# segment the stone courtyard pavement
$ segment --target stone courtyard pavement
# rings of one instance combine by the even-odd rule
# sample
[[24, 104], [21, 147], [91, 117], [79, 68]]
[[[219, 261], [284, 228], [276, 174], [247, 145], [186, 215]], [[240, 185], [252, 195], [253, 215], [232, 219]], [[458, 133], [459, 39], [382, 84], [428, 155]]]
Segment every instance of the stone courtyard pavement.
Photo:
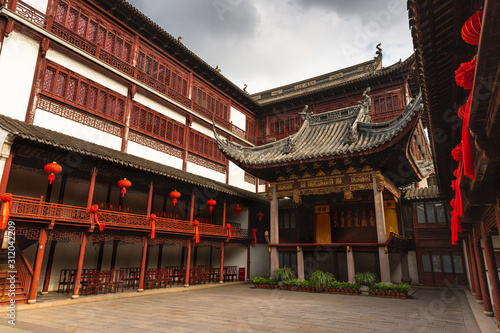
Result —
[[16, 314], [16, 326], [8, 325], [6, 313], [0, 313], [0, 332], [12, 333], [21, 332], [53, 333], [64, 332], [266, 332], [451, 332], [481, 332], [475, 321], [465, 293], [461, 290], [432, 289], [422, 288], [413, 290], [413, 299], [402, 299], [336, 294], [328, 294], [260, 289], [255, 289], [251, 284], [230, 284], [207, 289], [193, 289], [186, 292], [173, 292], [148, 295], [147, 290], [136, 297], [119, 298], [85, 303], [74, 300], [65, 305], [29, 309], [25, 306], [19, 308]]

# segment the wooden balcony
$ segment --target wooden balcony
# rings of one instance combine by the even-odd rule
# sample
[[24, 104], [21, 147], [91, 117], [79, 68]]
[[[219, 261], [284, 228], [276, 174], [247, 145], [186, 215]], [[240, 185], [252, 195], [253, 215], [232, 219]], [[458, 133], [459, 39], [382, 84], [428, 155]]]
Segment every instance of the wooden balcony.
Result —
[[[43, 222], [53, 222], [56, 227], [59, 225], [69, 225], [87, 227], [91, 227], [94, 222], [94, 215], [89, 209], [82, 207], [49, 203], [43, 202], [43, 198], [36, 198], [13, 195], [10, 215], [10, 219], [17, 221], [38, 223]], [[97, 212], [98, 221], [105, 224], [105, 229], [137, 231], [148, 232], [151, 230], [151, 221], [149, 216], [109, 210], [99, 209]], [[194, 236], [196, 231], [191, 221], [161, 217], [157, 217], [155, 222], [156, 232], [159, 237], [162, 234], [172, 234]], [[221, 225], [204, 223], [199, 223], [199, 230], [200, 237], [209, 237], [224, 238], [228, 236], [228, 231], [226, 227]], [[231, 230], [232, 237], [238, 239], [245, 239], [249, 238], [247, 229], [235, 228], [234, 226]], [[95, 230], [99, 229], [95, 224]]]

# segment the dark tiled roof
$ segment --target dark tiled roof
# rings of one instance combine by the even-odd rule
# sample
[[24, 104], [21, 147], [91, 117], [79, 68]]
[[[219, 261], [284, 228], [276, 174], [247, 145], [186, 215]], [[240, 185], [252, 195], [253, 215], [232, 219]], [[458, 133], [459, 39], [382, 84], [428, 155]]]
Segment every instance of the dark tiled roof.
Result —
[[99, 145], [57, 132], [33, 125], [2, 115], [0, 115], [0, 127], [21, 139], [32, 141], [74, 152], [118, 164], [135, 168], [144, 171], [149, 172], [181, 181], [227, 194], [251, 200], [263, 202], [269, 202], [264, 196], [206, 178], [155, 162]]
[[420, 188], [412, 188], [408, 190], [405, 191], [403, 197], [404, 200], [411, 200], [430, 199], [439, 198], [440, 196], [440, 192], [438, 186], [433, 185], [433, 186], [426, 187]]
[[389, 142], [408, 126], [421, 109], [421, 93], [415, 99], [410, 102], [402, 113], [390, 121], [379, 123], [369, 123], [369, 101], [366, 100], [354, 106], [314, 115], [305, 115], [306, 119], [298, 132], [290, 137], [271, 143], [254, 147], [244, 147], [236, 143], [230, 142], [222, 138], [216, 133], [216, 138], [220, 149], [226, 156], [237, 163], [247, 166], [255, 166], [276, 165], [294, 161], [305, 161], [317, 158], [333, 157], [337, 155], [354, 154], [368, 151]]

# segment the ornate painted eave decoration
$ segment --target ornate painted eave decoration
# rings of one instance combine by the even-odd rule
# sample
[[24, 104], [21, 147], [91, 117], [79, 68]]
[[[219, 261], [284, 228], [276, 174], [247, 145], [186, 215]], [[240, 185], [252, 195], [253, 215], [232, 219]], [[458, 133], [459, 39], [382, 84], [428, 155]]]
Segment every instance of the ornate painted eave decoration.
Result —
[[303, 163], [320, 158], [329, 160], [339, 158], [370, 154], [374, 149], [390, 143], [403, 131], [409, 130], [422, 107], [422, 100], [421, 93], [409, 103], [402, 113], [390, 121], [378, 123], [371, 123], [369, 115], [370, 98], [365, 90], [363, 101], [354, 106], [313, 115], [302, 112], [302, 116], [305, 120], [299, 131], [293, 135], [275, 142], [253, 147], [245, 147], [233, 142], [229, 142], [214, 131], [219, 148], [227, 157], [237, 164], [248, 169], [257, 169], [270, 168], [286, 164]]

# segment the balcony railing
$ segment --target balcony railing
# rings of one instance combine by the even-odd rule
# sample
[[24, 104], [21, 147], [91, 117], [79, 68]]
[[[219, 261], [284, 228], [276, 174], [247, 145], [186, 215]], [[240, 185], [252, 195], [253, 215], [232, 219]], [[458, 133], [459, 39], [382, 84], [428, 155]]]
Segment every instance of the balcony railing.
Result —
[[[85, 225], [91, 226], [93, 213], [88, 209], [82, 207], [49, 203], [44, 202], [39, 198], [35, 198], [13, 195], [10, 218], [22, 218], [24, 222], [28, 219], [39, 220], [54, 220], [56, 225], [59, 221], [66, 224]], [[142, 231], [149, 231], [151, 228], [150, 216], [99, 209], [97, 215], [99, 222], [104, 223], [106, 228], [111, 227], [114, 229], [126, 228], [127, 229], [135, 229]], [[195, 233], [194, 226], [188, 221], [170, 218], [157, 217], [155, 221], [155, 225], [157, 232], [173, 233], [177, 234], [192, 235]], [[200, 236], [213, 236], [222, 237], [227, 236], [228, 232], [224, 226], [215, 224], [199, 223], [199, 230]], [[244, 238], [248, 238], [248, 230], [239, 228], [231, 228], [232, 237]]]

